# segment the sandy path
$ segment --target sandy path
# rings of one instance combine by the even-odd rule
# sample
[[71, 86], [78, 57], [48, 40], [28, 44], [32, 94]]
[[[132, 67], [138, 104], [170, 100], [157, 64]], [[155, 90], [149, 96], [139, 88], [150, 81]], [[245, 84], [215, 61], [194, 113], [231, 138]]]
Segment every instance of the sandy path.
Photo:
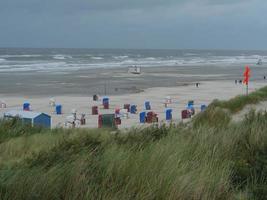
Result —
[[256, 104], [252, 104], [245, 106], [245, 108], [241, 110], [241, 111], [237, 113], [232, 116], [232, 120], [236, 122], [239, 121], [243, 120], [243, 119], [247, 113], [248, 114], [251, 110], [255, 110], [257, 112], [263, 111], [267, 111], [267, 101], [262, 101]]

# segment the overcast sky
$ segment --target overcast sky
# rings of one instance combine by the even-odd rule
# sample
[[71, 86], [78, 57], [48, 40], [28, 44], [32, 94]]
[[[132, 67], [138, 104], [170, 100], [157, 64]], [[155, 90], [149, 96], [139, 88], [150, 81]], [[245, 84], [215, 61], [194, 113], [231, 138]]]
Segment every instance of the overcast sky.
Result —
[[29, 47], [98, 48], [169, 48], [181, 49], [185, 48], [202, 49], [267, 49], [267, 0], [0, 0], [0, 47]]

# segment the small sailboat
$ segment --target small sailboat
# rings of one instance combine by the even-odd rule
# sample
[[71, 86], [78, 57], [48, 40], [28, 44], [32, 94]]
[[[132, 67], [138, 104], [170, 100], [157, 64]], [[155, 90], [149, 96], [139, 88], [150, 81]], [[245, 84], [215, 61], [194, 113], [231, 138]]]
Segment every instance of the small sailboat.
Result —
[[141, 74], [141, 67], [134, 66], [130, 66], [128, 69], [128, 73], [137, 74]]
[[257, 62], [257, 65], [262, 65], [262, 59], [259, 58]]

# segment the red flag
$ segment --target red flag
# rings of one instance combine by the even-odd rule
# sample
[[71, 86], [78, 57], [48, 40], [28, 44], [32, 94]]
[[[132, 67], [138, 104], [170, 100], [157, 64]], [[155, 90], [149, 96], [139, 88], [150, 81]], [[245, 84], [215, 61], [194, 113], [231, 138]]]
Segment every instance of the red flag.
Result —
[[250, 76], [250, 71], [251, 71], [248, 65], [247, 67], [246, 65], [245, 70], [245, 71], [243, 75], [244, 76], [243, 83], [247, 85], [248, 85], [249, 80]]

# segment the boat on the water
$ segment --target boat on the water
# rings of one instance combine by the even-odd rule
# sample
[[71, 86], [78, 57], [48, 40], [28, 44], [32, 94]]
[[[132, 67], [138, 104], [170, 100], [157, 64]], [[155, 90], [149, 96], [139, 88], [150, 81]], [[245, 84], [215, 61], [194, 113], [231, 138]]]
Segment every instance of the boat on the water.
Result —
[[128, 73], [137, 74], [141, 74], [141, 67], [135, 66], [130, 66], [128, 69]]

